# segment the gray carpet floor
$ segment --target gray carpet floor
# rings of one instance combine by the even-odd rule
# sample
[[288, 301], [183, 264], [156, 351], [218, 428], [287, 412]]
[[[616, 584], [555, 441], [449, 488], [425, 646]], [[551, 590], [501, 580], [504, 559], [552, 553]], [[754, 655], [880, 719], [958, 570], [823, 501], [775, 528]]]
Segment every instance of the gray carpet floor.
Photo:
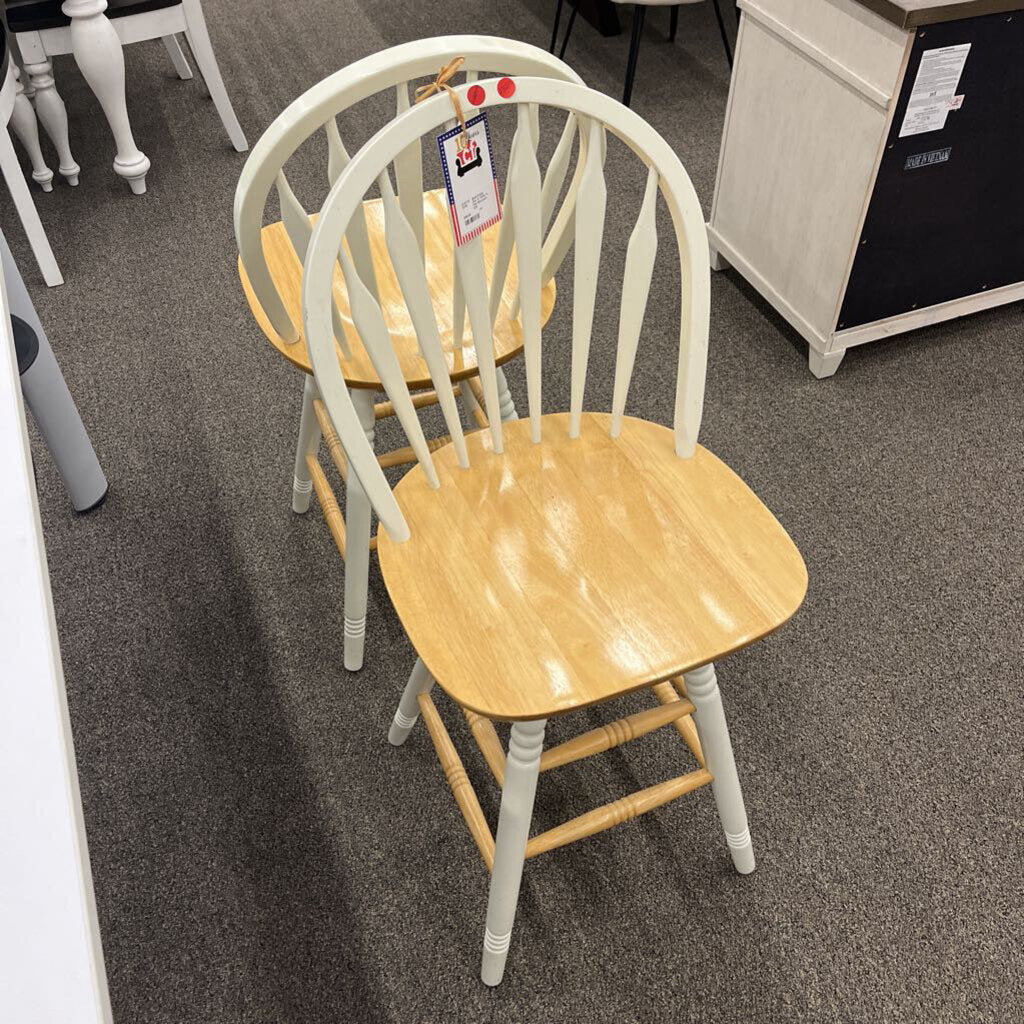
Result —
[[[115, 1019], [119, 1022], [655, 1022], [1006, 1022], [1024, 1019], [1022, 785], [1022, 310], [1020, 304], [852, 351], [832, 381], [809, 376], [804, 343], [733, 273], [714, 276], [708, 389], [702, 441], [748, 480], [791, 533], [810, 567], [805, 607], [781, 633], [723, 662], [719, 673], [760, 862], [750, 878], [733, 874], [708, 790], [527, 866], [507, 981], [493, 992], [477, 980], [487, 880], [422, 729], [399, 751], [386, 744], [386, 728], [413, 658], [373, 564], [366, 669], [350, 676], [341, 667], [343, 569], [319, 514], [292, 516], [288, 496], [301, 381], [258, 334], [237, 281], [230, 206], [244, 158], [231, 151], [212, 106], [196, 83], [178, 82], [159, 42], [128, 49], [131, 108], [139, 144], [154, 161], [146, 196], [134, 199], [111, 171], [112, 148], [100, 112], [69, 57], [55, 60], [83, 182], [36, 199], [68, 284], [43, 288], [4, 194], [5, 227], [112, 484], [109, 502], [93, 516], [74, 517], [47, 454], [36, 444], [39, 487]], [[302, 90], [346, 63], [399, 41], [470, 29], [547, 45], [553, 3], [536, 0], [470, 6], [378, 0], [206, 0], [206, 10], [224, 77], [251, 142]], [[729, 78], [709, 5], [682, 8], [678, 42], [667, 44], [668, 11], [649, 16], [633, 103], [678, 150], [707, 209], [711, 199]], [[680, 771], [678, 738], [665, 732], [594, 762], [565, 768], [542, 780], [536, 817], [542, 826]], [[669, 422], [678, 298], [670, 274], [659, 269], [630, 411]], [[613, 293], [642, 181], [615, 146], [609, 154], [608, 289]], [[589, 85], [619, 96], [628, 38], [604, 39], [580, 20], [568, 55]], [[547, 403], [565, 405], [570, 284], [566, 277], [546, 339]], [[607, 409], [616, 306], [609, 297], [599, 312], [590, 402]], [[441, 704], [493, 823], [497, 796], [449, 705]], [[315, 145], [295, 158], [301, 193], [323, 195], [323, 155]], [[550, 728], [555, 740], [597, 720], [587, 714]], [[509, 369], [514, 396], [523, 402], [522, 366]]]

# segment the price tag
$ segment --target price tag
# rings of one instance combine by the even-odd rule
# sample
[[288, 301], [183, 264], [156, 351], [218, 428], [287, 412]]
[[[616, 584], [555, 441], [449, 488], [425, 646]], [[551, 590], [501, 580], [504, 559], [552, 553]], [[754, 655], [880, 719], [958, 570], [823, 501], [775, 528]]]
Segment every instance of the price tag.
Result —
[[466, 121], [467, 146], [461, 146], [462, 129], [459, 125], [437, 137], [449, 203], [456, 245], [461, 246], [477, 237], [485, 230], [501, 220], [502, 210], [496, 172], [492, 164], [489, 128], [486, 111]]

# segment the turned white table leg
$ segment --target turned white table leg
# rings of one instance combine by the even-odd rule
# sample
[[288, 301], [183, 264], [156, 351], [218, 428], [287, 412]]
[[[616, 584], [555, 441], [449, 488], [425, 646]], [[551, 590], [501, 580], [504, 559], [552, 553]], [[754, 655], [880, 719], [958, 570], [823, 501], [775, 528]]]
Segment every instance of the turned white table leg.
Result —
[[715, 777], [712, 786], [720, 818], [734, 865], [739, 873], [748, 874], [755, 869], [755, 859], [740, 785], [714, 667], [710, 664], [685, 674], [686, 694], [696, 709], [694, 717], [707, 767]]
[[0, 168], [46, 284], [51, 287], [63, 284], [63, 279], [37, 211], [6, 126], [1, 126], [0, 131]]
[[428, 692], [434, 686], [434, 679], [418, 657], [403, 693], [388, 734], [389, 743], [396, 746], [403, 745], [419, 717], [419, 709], [418, 698], [421, 693]]
[[232, 144], [236, 151], [243, 152], [248, 149], [248, 143], [235, 114], [222, 79], [209, 36], [205, 18], [199, 0], [181, 0], [186, 22], [186, 37], [207, 88]]
[[133, 193], [142, 195], [146, 190], [145, 178], [151, 166], [149, 160], [138, 148], [133, 137], [127, 111], [125, 89], [125, 67], [121, 44], [116, 31], [105, 15], [108, 0], [64, 0], [62, 12], [71, 19], [70, 31], [72, 51], [83, 76], [99, 101], [112, 132], [117, 150], [113, 165], [116, 173], [127, 181]]
[[539, 772], [546, 722], [539, 721], [513, 723], [506, 762], [506, 771], [500, 810], [482, 956], [481, 980], [492, 987], [502, 982], [517, 906]]
[[46, 59], [30, 62], [26, 59], [24, 69], [29, 78], [37, 117], [56, 149], [59, 160], [59, 172], [71, 186], [77, 186], [79, 182], [80, 167], [74, 159], [70, 149], [68, 118], [64, 103], [56, 89], [50, 61]]
[[20, 70], [14, 66], [12, 70], [15, 81], [15, 94], [14, 107], [10, 117], [10, 125], [18, 136], [28, 155], [33, 168], [32, 173], [33, 180], [46, 192], [52, 191], [53, 171], [47, 166], [40, 147], [37, 118], [31, 103], [26, 95], [20, 79]]
[[174, 34], [162, 37], [162, 41], [171, 59], [179, 78], [183, 80], [190, 80], [193, 76], [190, 66], [181, 47], [178, 37]]
[[[346, 506], [345, 510], [346, 530], [344, 595], [344, 667], [350, 671], [362, 669], [365, 638], [371, 516], [370, 502], [355, 472], [349, 471], [346, 482]], [[374, 440], [374, 392], [367, 389], [351, 389], [352, 400], [371, 446]]]
[[320, 396], [312, 374], [305, 374], [298, 440], [294, 466], [292, 506], [293, 511], [300, 514], [307, 512], [311, 501], [312, 481], [307, 462], [307, 455], [318, 451], [321, 439], [321, 430], [313, 408], [313, 402]]
[[509, 390], [506, 378], [502, 369], [498, 367], [496, 372], [498, 387], [500, 415], [503, 421], [517, 420], [519, 417], [514, 405], [513, 399]]

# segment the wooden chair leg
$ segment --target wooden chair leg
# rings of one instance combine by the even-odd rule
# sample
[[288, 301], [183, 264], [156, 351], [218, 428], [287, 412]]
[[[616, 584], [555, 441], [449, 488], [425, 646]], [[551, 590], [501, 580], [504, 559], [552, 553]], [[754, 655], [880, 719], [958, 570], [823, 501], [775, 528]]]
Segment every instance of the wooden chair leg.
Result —
[[321, 443], [321, 431], [312, 405], [319, 396], [313, 376], [306, 373], [304, 382], [298, 441], [294, 466], [292, 508], [295, 513], [302, 514], [308, 511], [313, 486], [307, 462], [307, 455], [316, 453]]
[[646, 7], [641, 5], [634, 5], [634, 13], [630, 48], [624, 89], [623, 104], [628, 107], [630, 103], [638, 59], [638, 55], [646, 12]]
[[503, 977], [515, 916], [539, 772], [546, 722], [540, 721], [516, 722], [512, 726], [496, 841], [495, 855], [489, 896], [481, 970], [482, 982], [492, 986], [498, 985]]
[[[356, 671], [362, 668], [365, 637], [371, 521], [371, 507], [370, 502], [355, 472], [349, 472], [346, 481], [346, 551], [344, 593], [344, 665], [347, 670]], [[352, 400], [371, 446], [374, 439], [374, 393], [366, 389], [352, 389]]]
[[755, 859], [742, 794], [715, 672], [714, 666], [709, 664], [685, 675], [686, 693], [696, 709], [694, 716], [707, 766], [715, 778], [712, 785], [720, 819], [735, 867], [742, 874], [749, 874], [755, 869]]
[[731, 46], [720, 6], [720, 0], [713, 0], [714, 9], [720, 33], [726, 54], [728, 65], [731, 71], [733, 64], [733, 56]]
[[505, 422], [513, 420], [518, 420], [519, 417], [517, 412], [502, 368], [497, 368], [496, 374], [497, 378], [501, 419]]
[[549, 52], [554, 54], [557, 41], [558, 32], [562, 11], [563, 4], [564, 0], [557, 0], [556, 10], [554, 17], [551, 40], [549, 48]]
[[194, 77], [176, 34], [172, 34], [162, 37], [162, 41], [172, 61], [179, 79], [184, 80], [190, 80]]
[[248, 149], [248, 143], [240, 125], [223, 82], [209, 36], [205, 18], [199, 0], [183, 0], [183, 9], [187, 26], [185, 34], [194, 58], [231, 142], [236, 151], [243, 152]]
[[579, 4], [580, 0], [571, 0], [572, 4], [572, 9], [567, 26], [566, 31], [559, 54], [559, 59], [564, 59], [568, 43], [578, 12]]
[[677, 4], [671, 8], [670, 27], [669, 39], [671, 43], [676, 40], [678, 24], [680, 5]]
[[434, 681], [421, 659], [417, 659], [403, 693], [388, 734], [388, 740], [392, 745], [399, 746], [405, 742], [418, 719], [420, 711], [418, 700], [420, 694], [429, 692], [434, 685]]

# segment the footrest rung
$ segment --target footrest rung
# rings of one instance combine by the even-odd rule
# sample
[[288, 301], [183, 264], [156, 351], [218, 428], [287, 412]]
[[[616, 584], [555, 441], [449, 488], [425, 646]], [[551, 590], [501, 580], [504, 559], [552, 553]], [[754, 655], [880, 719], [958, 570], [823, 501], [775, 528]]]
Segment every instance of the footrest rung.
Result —
[[314, 411], [325, 443], [333, 461], [342, 479], [347, 481], [348, 464], [345, 452], [322, 399], [315, 399], [313, 405]]
[[464, 713], [473, 735], [481, 752], [500, 786], [504, 786], [505, 766], [505, 752], [492, 721], [469, 710], [464, 708]]
[[306, 462], [311, 476], [313, 487], [322, 510], [324, 516], [341, 557], [345, 559], [346, 541], [346, 531], [345, 522], [332, 489], [315, 455], [311, 453], [306, 456]]
[[[675, 720], [675, 726], [701, 767], [705, 767], [705, 760], [702, 751], [698, 731], [692, 717], [695, 708], [685, 695], [685, 685], [681, 679], [675, 681], [675, 685], [670, 682], [657, 683], [652, 689], [655, 694], [664, 705], [671, 706], [675, 703], [683, 702], [690, 705], [690, 710], [687, 716]], [[682, 697], [677, 688], [683, 691]]]

